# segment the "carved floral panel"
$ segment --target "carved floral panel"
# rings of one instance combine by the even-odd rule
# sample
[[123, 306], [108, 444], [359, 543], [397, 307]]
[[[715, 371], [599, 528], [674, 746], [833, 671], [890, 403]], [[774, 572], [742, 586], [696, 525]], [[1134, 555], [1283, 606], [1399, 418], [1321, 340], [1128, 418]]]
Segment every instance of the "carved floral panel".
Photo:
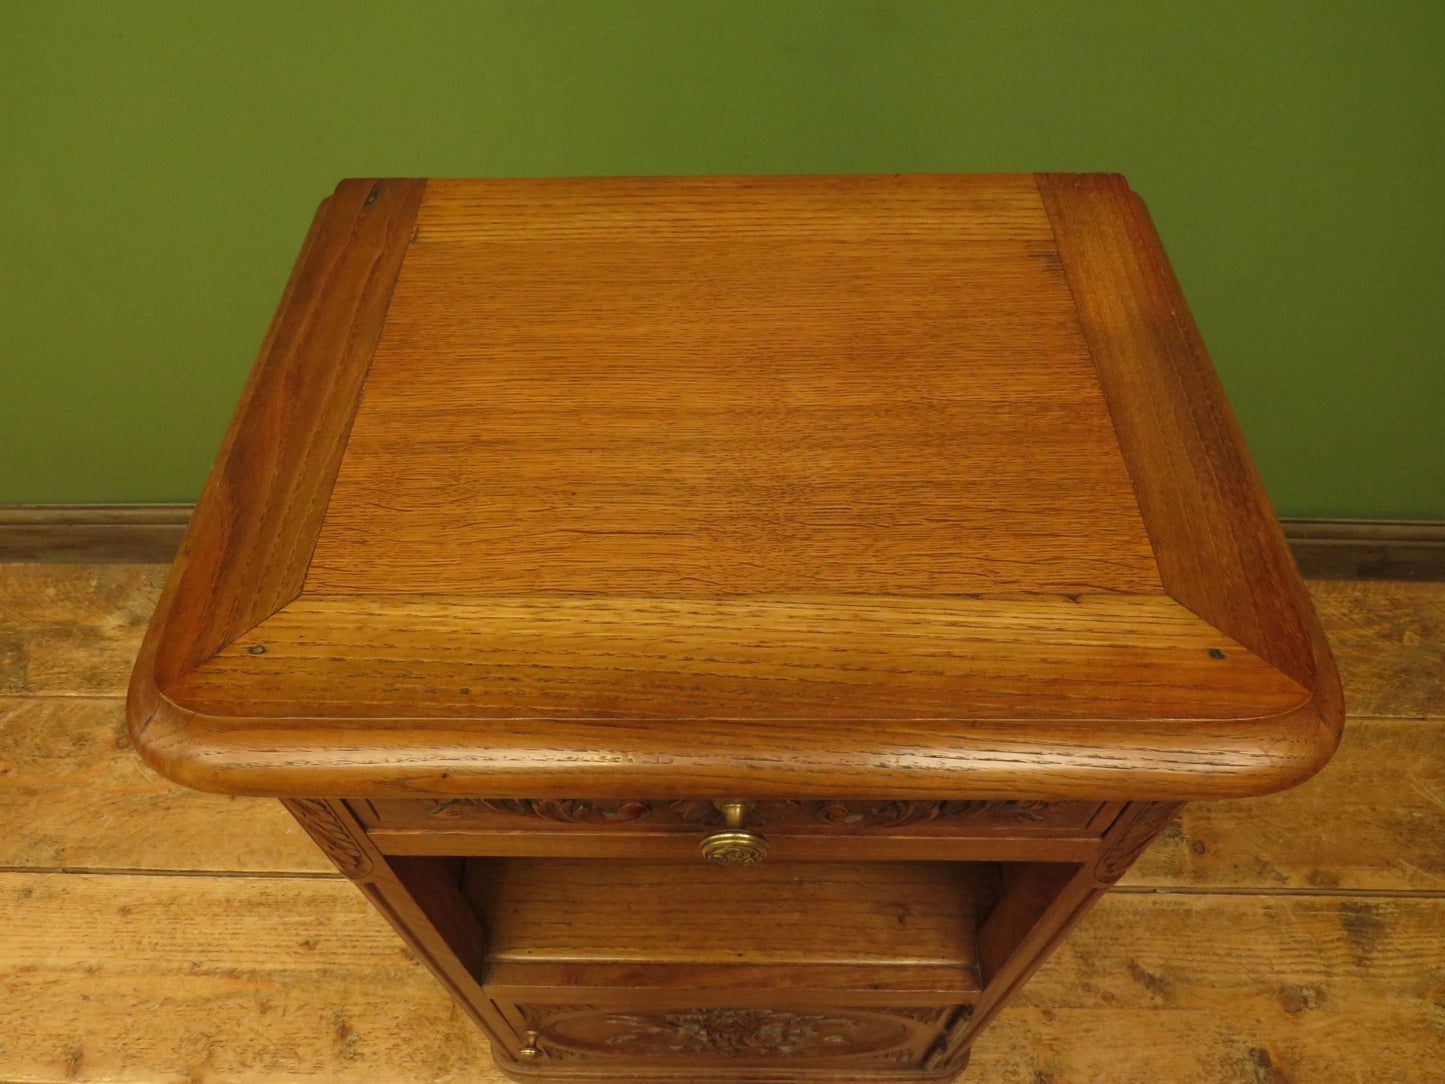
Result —
[[517, 1006], [527, 1020], [541, 1031], [539, 1046], [550, 1059], [596, 1056], [655, 1058], [660, 1057], [708, 1057], [722, 1060], [862, 1057], [907, 1060], [918, 1057], [913, 1042], [919, 1030], [914, 1022], [935, 1022], [946, 1009], [893, 1009], [798, 1012], [753, 1008], [718, 1008], [634, 1013], [591, 1010], [580, 1007], [528, 1006]]
[[[1035, 824], [1082, 828], [1089, 820], [1098, 803], [1001, 800], [811, 800], [765, 799], [749, 803], [744, 823], [755, 828], [805, 828], [888, 829], [934, 822], [1026, 828]], [[647, 824], [657, 826], [691, 824], [706, 827], [721, 826], [725, 817], [710, 799], [665, 800], [507, 799], [455, 798], [432, 800], [425, 809], [430, 819], [464, 820], [499, 815], [563, 825], [568, 824], [598, 826]]]

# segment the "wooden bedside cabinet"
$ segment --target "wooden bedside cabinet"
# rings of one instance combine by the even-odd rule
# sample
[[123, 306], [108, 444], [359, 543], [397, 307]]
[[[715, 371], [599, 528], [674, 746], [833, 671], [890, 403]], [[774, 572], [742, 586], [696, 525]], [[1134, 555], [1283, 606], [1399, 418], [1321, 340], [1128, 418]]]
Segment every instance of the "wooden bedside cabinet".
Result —
[[1140, 201], [1112, 174], [344, 182], [318, 213], [191, 525], [134, 672], [129, 711], [135, 746], [165, 776], [206, 791], [279, 797], [489, 1034], [500, 1067], [519, 1080], [942, 1081], [962, 1070], [974, 1036], [1188, 799], [1257, 795], [1304, 780], [1331, 756], [1343, 715], [1334, 665], [1232, 417]]

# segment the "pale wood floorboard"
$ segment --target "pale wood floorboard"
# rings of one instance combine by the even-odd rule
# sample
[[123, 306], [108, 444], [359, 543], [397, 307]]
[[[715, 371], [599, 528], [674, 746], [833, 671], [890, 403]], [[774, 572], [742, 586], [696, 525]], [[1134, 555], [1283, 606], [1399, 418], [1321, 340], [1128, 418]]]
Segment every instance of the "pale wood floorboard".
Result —
[[[336, 875], [274, 802], [188, 793], [153, 776], [125, 746], [122, 701], [130, 664], [165, 574], [163, 566], [0, 565], [0, 969], [0, 1082], [328, 1081], [409, 1084], [500, 1081], [481, 1038], [351, 886]], [[1345, 678], [1351, 722], [1337, 758], [1322, 776], [1283, 796], [1191, 806], [978, 1043], [967, 1080], [983, 1084], [1236, 1084], [1343, 1084], [1445, 1080], [1445, 791], [1445, 584], [1320, 582], [1311, 585]]]

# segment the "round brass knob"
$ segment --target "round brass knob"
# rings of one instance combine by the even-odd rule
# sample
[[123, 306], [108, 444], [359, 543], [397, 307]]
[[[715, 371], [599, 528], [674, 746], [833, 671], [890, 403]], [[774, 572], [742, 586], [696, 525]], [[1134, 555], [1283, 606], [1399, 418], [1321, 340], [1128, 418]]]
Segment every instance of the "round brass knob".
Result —
[[708, 836], [701, 841], [700, 850], [703, 857], [710, 862], [721, 865], [751, 865], [766, 857], [769, 842], [763, 837], [742, 827], [743, 816], [750, 804], [739, 801], [715, 802], [725, 815], [725, 828]]
[[542, 1057], [542, 1052], [536, 1044], [538, 1036], [537, 1030], [529, 1030], [524, 1033], [525, 1045], [518, 1050], [517, 1057], [525, 1061], [532, 1061]]

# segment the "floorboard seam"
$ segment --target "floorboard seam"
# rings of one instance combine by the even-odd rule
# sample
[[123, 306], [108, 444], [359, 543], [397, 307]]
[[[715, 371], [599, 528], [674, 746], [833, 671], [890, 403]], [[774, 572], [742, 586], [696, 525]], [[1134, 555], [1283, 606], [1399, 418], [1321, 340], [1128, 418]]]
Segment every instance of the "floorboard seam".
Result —
[[163, 878], [203, 878], [347, 881], [340, 873], [320, 871], [235, 871], [213, 870], [172, 870], [141, 868], [50, 867], [0, 865], [0, 874], [21, 874], [105, 876], [139, 876]]
[[[1249, 896], [1271, 898], [1316, 898], [1445, 899], [1445, 889], [1351, 889], [1246, 887], [1207, 887], [1120, 885], [1112, 889], [1110, 894], [1129, 895]], [[311, 871], [171, 870], [147, 868], [45, 867], [0, 865], [0, 874], [74, 875], [95, 876], [140, 876], [164, 878], [203, 878], [346, 881], [344, 877], [335, 872]]]
[[1445, 899], [1445, 889], [1330, 889], [1257, 887], [1253, 888], [1233, 887], [1199, 887], [1129, 885], [1112, 887], [1109, 895], [1170, 895], [1283, 897], [1306, 898], [1314, 897], [1355, 898]]
[[124, 704], [127, 698], [125, 692], [111, 693], [81, 692], [51, 692], [13, 693], [0, 694], [0, 703], [9, 702], [75, 700], [103, 701]]

